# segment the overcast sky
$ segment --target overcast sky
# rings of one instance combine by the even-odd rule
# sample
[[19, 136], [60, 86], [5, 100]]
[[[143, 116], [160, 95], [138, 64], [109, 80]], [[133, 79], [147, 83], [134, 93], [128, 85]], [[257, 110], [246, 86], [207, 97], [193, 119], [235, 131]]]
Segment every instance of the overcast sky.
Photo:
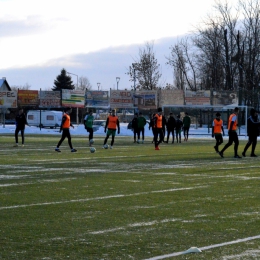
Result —
[[[98, 88], [96, 82], [100, 82], [103, 90], [116, 87], [116, 77], [120, 77], [119, 89], [130, 88], [131, 84], [126, 74], [127, 68], [138, 56], [139, 48], [144, 46], [146, 42], [154, 41], [154, 50], [157, 58], [162, 67], [162, 84], [172, 83], [173, 79], [171, 69], [165, 65], [166, 61], [165, 57], [170, 55], [170, 46], [174, 44], [175, 40], [192, 31], [208, 14], [213, 12], [214, 0], [109, 0], [0, 0], [0, 77], [6, 77], [9, 84], [21, 86], [27, 84], [31, 85], [31, 89], [49, 89], [53, 87], [54, 80], [63, 68], [74, 74], [88, 78], [94, 89]], [[71, 75], [75, 85], [77, 81], [77, 76]]]

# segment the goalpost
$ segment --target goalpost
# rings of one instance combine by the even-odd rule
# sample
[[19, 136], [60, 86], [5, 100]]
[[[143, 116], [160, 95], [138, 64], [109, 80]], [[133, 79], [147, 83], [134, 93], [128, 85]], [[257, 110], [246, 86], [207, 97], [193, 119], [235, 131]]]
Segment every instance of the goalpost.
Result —
[[221, 112], [221, 116], [224, 125], [224, 129], [227, 129], [229, 115], [232, 114], [234, 108], [237, 107], [241, 110], [238, 116], [238, 135], [247, 135], [247, 119], [249, 114], [249, 110], [253, 107], [241, 105], [226, 105], [228, 106], [222, 105], [164, 105], [162, 107], [164, 115], [168, 116], [171, 111], [175, 117], [180, 114], [183, 118], [185, 112], [187, 112], [191, 118], [191, 123], [196, 129], [200, 127], [208, 127], [208, 133], [211, 134], [212, 123], [214, 119], [217, 112]]

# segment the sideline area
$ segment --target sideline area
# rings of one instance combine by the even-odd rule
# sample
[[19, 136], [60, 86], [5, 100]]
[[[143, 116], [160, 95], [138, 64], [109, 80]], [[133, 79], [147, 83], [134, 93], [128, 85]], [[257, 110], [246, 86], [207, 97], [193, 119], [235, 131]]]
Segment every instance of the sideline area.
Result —
[[[44, 128], [40, 129], [39, 127], [31, 126], [26, 126], [25, 131], [25, 135], [28, 134], [43, 134], [60, 135], [59, 129], [57, 127], [56, 129]], [[211, 129], [210, 129], [206, 127], [201, 128], [197, 128], [191, 127], [189, 132], [191, 140], [193, 138], [207, 138], [212, 139], [211, 134]], [[83, 124], [78, 124], [80, 125], [75, 125], [74, 124], [75, 128], [71, 128], [70, 131], [72, 135], [88, 135], [87, 131], [85, 129]], [[15, 130], [15, 125], [0, 125], [0, 134], [14, 134]], [[133, 136], [133, 132], [129, 129], [127, 129], [128, 123], [120, 123], [120, 132], [119, 136]], [[100, 126], [98, 130], [94, 132], [94, 138], [95, 136], [96, 135], [101, 136], [105, 136], [104, 129], [104, 127]], [[243, 126], [239, 129], [238, 133], [241, 138], [247, 139], [247, 136], [245, 134], [245, 127]], [[145, 127], [145, 136], [150, 137], [152, 137], [152, 130], [149, 130], [149, 128], [147, 124]], [[226, 135], [224, 136], [224, 140], [228, 138], [227, 132], [226, 128]]]

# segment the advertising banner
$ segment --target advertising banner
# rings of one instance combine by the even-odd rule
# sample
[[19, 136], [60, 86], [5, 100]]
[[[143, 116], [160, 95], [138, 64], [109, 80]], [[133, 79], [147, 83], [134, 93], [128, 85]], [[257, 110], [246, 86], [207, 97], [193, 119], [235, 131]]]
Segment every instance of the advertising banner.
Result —
[[39, 94], [39, 105], [40, 107], [44, 107], [49, 108], [47, 107], [57, 108], [61, 107], [61, 95], [60, 91], [40, 91]]
[[17, 108], [17, 92], [15, 91], [0, 91], [0, 108]]
[[113, 108], [133, 108], [133, 93], [130, 91], [124, 90], [111, 90], [110, 93], [110, 107]]
[[72, 90], [62, 89], [62, 106], [69, 107], [80, 108], [84, 108], [85, 106], [85, 91], [83, 90]]
[[37, 106], [39, 101], [38, 98], [38, 90], [18, 90], [18, 105], [21, 106]]
[[204, 90], [200, 91], [192, 91], [186, 90], [185, 95], [185, 104], [188, 105], [211, 105], [210, 102], [210, 92], [209, 90], [205, 91]]
[[234, 91], [213, 91], [213, 95], [212, 99], [213, 101], [213, 105], [225, 105], [223, 106], [230, 105], [238, 105], [238, 97], [236, 92]]
[[157, 107], [157, 91], [152, 91], [153, 90], [149, 91], [139, 91], [134, 93], [134, 105], [136, 108], [137, 106], [139, 110], [142, 109], [156, 109]]
[[86, 91], [86, 107], [92, 107], [101, 108], [105, 107], [108, 108], [109, 106], [109, 98], [108, 91]]
[[172, 90], [164, 89], [159, 91], [159, 103], [161, 107], [167, 105], [184, 105], [184, 94], [183, 90], [176, 89]]

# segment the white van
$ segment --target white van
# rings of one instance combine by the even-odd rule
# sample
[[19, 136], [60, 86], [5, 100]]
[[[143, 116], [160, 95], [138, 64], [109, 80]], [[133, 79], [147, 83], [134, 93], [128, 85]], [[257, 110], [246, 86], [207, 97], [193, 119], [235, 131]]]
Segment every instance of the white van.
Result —
[[33, 126], [42, 127], [40, 128], [48, 127], [53, 128], [60, 127], [62, 119], [63, 113], [64, 112], [59, 111], [41, 110], [29, 110], [27, 114], [27, 122], [29, 126]]

